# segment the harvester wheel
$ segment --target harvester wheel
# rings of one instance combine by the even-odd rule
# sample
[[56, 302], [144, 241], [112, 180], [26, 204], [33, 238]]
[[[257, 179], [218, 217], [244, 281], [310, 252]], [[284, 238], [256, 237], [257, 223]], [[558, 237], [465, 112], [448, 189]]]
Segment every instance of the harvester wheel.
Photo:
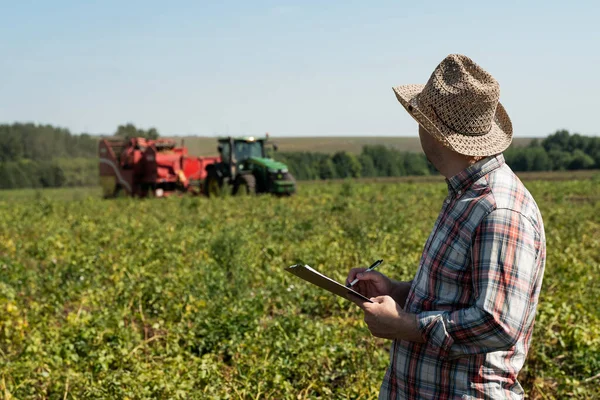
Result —
[[118, 184], [115, 187], [115, 192], [114, 190], [113, 198], [122, 198], [135, 197], [135, 194], [133, 194], [127, 191], [122, 185]]
[[242, 195], [252, 195], [256, 194], [256, 178], [252, 175], [239, 175], [236, 180], [234, 186], [233, 190], [233, 194], [238, 196]]
[[120, 184], [116, 184], [115, 187], [112, 197], [112, 198], [116, 198], [125, 197], [125, 191]]
[[209, 197], [220, 197], [222, 194], [222, 190], [223, 182], [215, 175], [209, 175], [206, 180], [205, 185], [205, 194]]

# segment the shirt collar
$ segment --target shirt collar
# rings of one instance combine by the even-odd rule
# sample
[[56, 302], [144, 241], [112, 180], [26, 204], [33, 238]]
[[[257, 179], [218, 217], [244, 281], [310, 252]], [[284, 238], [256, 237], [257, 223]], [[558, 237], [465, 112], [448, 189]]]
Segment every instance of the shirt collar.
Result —
[[504, 158], [502, 154], [499, 154], [494, 156], [489, 156], [479, 161], [465, 169], [459, 173], [446, 180], [447, 185], [450, 192], [458, 192], [463, 191], [471, 186], [475, 182], [492, 171], [502, 166], [505, 162]]

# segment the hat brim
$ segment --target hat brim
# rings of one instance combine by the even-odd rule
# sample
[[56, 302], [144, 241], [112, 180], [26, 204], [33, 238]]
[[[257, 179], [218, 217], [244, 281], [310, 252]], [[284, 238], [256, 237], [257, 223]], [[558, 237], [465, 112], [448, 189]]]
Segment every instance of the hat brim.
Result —
[[499, 102], [490, 131], [484, 134], [475, 136], [458, 133], [447, 127], [437, 116], [433, 110], [422, 110], [417, 100], [425, 85], [414, 85], [405, 85], [393, 87], [394, 92], [398, 100], [413, 118], [429, 133], [446, 146], [458, 153], [470, 156], [487, 156], [501, 153], [508, 148], [512, 141], [512, 123], [503, 106]]

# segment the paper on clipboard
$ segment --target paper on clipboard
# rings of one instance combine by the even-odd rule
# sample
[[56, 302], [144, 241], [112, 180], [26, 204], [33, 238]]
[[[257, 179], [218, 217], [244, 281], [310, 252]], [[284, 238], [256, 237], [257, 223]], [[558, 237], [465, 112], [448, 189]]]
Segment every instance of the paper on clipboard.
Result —
[[285, 270], [313, 284], [341, 297], [351, 300], [358, 298], [362, 299], [363, 301], [373, 303], [370, 299], [350, 288], [349, 288], [322, 274], [307, 265], [296, 264], [286, 268]]

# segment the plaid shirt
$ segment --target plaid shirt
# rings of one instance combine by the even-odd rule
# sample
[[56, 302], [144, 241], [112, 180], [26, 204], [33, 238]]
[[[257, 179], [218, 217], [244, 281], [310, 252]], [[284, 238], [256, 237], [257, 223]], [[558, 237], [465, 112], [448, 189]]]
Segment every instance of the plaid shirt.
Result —
[[402, 340], [394, 341], [390, 352], [391, 361], [381, 388], [380, 399], [509, 399], [521, 399], [524, 393], [516, 377], [524, 363], [530, 343], [545, 264], [545, 237], [542, 219], [534, 199], [506, 163], [502, 155], [485, 158], [448, 180], [448, 195], [424, 249], [418, 271], [413, 281], [404, 310], [416, 314], [425, 343], [421, 344]]

